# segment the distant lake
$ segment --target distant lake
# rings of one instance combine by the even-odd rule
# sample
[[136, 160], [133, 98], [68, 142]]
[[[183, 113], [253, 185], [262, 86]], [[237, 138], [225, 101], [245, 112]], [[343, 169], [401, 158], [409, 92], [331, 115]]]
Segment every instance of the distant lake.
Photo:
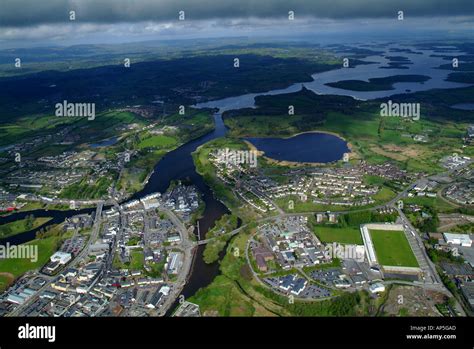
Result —
[[474, 110], [474, 103], [459, 103], [461, 104], [457, 104], [450, 106], [450, 107], [454, 109], [465, 110]]
[[96, 148], [113, 145], [113, 144], [117, 143], [118, 139], [117, 137], [114, 137], [100, 141], [96, 143], [90, 144], [91, 149], [92, 148]]
[[332, 134], [320, 133], [305, 133], [289, 138], [244, 138], [259, 150], [264, 152], [266, 157], [281, 161], [301, 162], [322, 163], [327, 163], [343, 159], [343, 154], [350, 152], [346, 141]]
[[[259, 93], [252, 93], [199, 103], [194, 106], [200, 108], [218, 108], [221, 113], [230, 110], [245, 108], [255, 108], [255, 97], [259, 95], [275, 95], [291, 93], [300, 91], [303, 85], [308, 89], [318, 94], [325, 95], [336, 95], [349, 96], [361, 100], [370, 100], [378, 98], [383, 98], [398, 94], [411, 93], [433, 89], [445, 89], [467, 87], [473, 84], [458, 83], [445, 80], [451, 70], [437, 68], [447, 62], [441, 57], [432, 56], [438, 52], [431, 50], [420, 49], [415, 52], [400, 52], [396, 54], [402, 56], [411, 63], [401, 68], [396, 65], [391, 67], [388, 64], [392, 61], [385, 56], [394, 54], [389, 50], [398, 49], [410, 49], [414, 47], [395, 44], [386, 44], [384, 54], [365, 57], [363, 61], [373, 64], [361, 64], [351, 68], [340, 68], [318, 73], [312, 75], [313, 81], [309, 82], [292, 84], [286, 88]], [[425, 82], [401, 82], [393, 84], [393, 90], [359, 91], [346, 90], [341, 88], [332, 87], [326, 84], [344, 80], [356, 80], [367, 81], [371, 78], [387, 78], [396, 75], [423, 75], [432, 78]], [[453, 54], [462, 54], [462, 51], [449, 51]]]

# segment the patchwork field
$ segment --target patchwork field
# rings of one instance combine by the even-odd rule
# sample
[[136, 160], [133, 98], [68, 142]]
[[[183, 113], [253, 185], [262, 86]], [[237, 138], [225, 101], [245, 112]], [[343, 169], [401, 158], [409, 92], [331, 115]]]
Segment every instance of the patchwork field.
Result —
[[371, 230], [369, 231], [374, 247], [378, 262], [382, 265], [389, 266], [414, 267], [418, 267], [417, 261], [403, 231], [385, 230]]
[[315, 233], [320, 240], [324, 243], [336, 242], [344, 244], [353, 244], [362, 245], [363, 243], [359, 229], [355, 227], [346, 227], [342, 228], [334, 227], [316, 226], [314, 229]]
[[[380, 117], [380, 105], [375, 102], [358, 102], [331, 96], [316, 96], [306, 89], [299, 92], [275, 96], [258, 96], [256, 99], [257, 109], [243, 109], [237, 112], [230, 112], [224, 115], [225, 124], [229, 127], [231, 136], [242, 137], [288, 136], [308, 131], [322, 131], [334, 133], [344, 138], [350, 143], [352, 153], [351, 158], [358, 157], [374, 163], [396, 162], [399, 167], [408, 171], [433, 173], [443, 171], [439, 161], [445, 156], [455, 152], [467, 156], [473, 156], [472, 147], [463, 147], [463, 137], [469, 124], [466, 120], [469, 116], [469, 111], [461, 115], [465, 121], [457, 121], [450, 109], [448, 114], [428, 105], [421, 112], [420, 120], [414, 121], [396, 117]], [[287, 105], [295, 105], [296, 113], [289, 118], [287, 112]], [[454, 92], [438, 92], [436, 99]], [[424, 94], [413, 94], [410, 98], [421, 98]], [[310, 108], [314, 104], [318, 104], [318, 113]], [[421, 135], [425, 141], [418, 140]], [[462, 90], [456, 93], [463, 95]]]
[[59, 244], [60, 238], [56, 236], [51, 236], [46, 238], [33, 240], [27, 243], [29, 245], [38, 245], [38, 257], [36, 261], [28, 259], [6, 259], [0, 260], [0, 269], [3, 273], [0, 279], [0, 287], [6, 284], [5, 276], [17, 278], [28, 271], [39, 268], [46, 264], [50, 257], [56, 250]]

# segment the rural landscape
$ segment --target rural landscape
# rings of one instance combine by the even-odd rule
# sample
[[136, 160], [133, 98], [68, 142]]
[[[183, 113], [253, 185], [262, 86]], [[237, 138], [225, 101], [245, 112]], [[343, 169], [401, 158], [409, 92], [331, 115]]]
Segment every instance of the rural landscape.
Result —
[[[470, 319], [474, 314], [474, 50], [472, 3], [456, 0], [460, 12], [428, 0], [418, 7], [395, 1], [380, 8], [365, 7], [364, 11], [345, 6], [353, 1], [339, 0], [342, 14], [318, 1], [290, 1], [287, 7], [271, 1], [221, 5], [173, 4], [167, 1], [48, 1], [32, 6], [30, 15], [19, 14], [18, 7], [31, 1], [7, 1], [0, 23], [0, 318], [18, 318], [285, 317]], [[456, 339], [455, 328], [423, 338], [447, 344]], [[19, 328], [18, 338], [37, 338], [34, 329], [23, 335]], [[406, 334], [424, 332], [413, 326]]]

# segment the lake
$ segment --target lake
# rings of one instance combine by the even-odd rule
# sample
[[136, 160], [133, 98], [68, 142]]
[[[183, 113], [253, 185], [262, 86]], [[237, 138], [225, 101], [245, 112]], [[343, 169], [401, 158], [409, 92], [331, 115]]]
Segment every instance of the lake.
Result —
[[451, 108], [461, 110], [470, 110], [468, 111], [474, 110], [474, 103], [458, 103], [460, 104], [456, 104], [449, 107]]
[[118, 137], [114, 137], [100, 141], [99, 142], [90, 144], [91, 149], [92, 148], [95, 148], [104, 147], [116, 144], [118, 141]]
[[[362, 61], [373, 63], [371, 64], [363, 64], [348, 68], [341, 68], [319, 73], [312, 75], [313, 81], [309, 82], [292, 84], [286, 88], [257, 93], [252, 93], [199, 103], [194, 106], [200, 108], [218, 108], [221, 113], [230, 110], [245, 108], [255, 108], [255, 97], [261, 95], [277, 95], [298, 92], [304, 86], [317, 94], [324, 95], [336, 95], [349, 96], [361, 100], [368, 100], [387, 97], [397, 94], [411, 93], [433, 89], [445, 89], [465, 87], [473, 85], [446, 81], [447, 75], [453, 71], [438, 68], [439, 66], [450, 62], [440, 57], [433, 57], [438, 53], [433, 50], [417, 49], [418, 54], [405, 52], [396, 54], [407, 58], [411, 63], [404, 69], [397, 68], [385, 69], [390, 62], [387, 56], [395, 56], [391, 49], [410, 48], [414, 47], [395, 44], [387, 44], [383, 49], [385, 54], [365, 57]], [[431, 79], [425, 82], [402, 82], [393, 84], [393, 90], [366, 91], [352, 91], [329, 86], [325, 84], [346, 80], [360, 80], [367, 81], [371, 78], [379, 78], [397, 75], [413, 75], [428, 75]], [[459, 51], [453, 51], [450, 53], [457, 56], [463, 53]]]
[[281, 161], [317, 163], [327, 163], [343, 159], [343, 154], [350, 152], [347, 142], [341, 138], [332, 134], [311, 132], [301, 134], [288, 138], [244, 138], [259, 150], [264, 152], [266, 157]]
[[[373, 69], [373, 67], [382, 68], [390, 62], [384, 55], [367, 57], [363, 60], [375, 62], [374, 65], [360, 65], [351, 69], [342, 68], [312, 75], [314, 81], [304, 84], [307, 88], [319, 94], [349, 95], [359, 99], [371, 99], [389, 96], [398, 93], [413, 92], [435, 88], [455, 88], [469, 85], [444, 81], [450, 71], [436, 68], [447, 62], [441, 58], [431, 56], [434, 51], [424, 50], [422, 55], [405, 54], [413, 64], [407, 69]], [[197, 186], [206, 205], [203, 217], [199, 220], [202, 238], [221, 216], [230, 212], [214, 195], [203, 179], [195, 170], [191, 154], [199, 146], [213, 139], [225, 136], [227, 132], [220, 114], [226, 110], [250, 107], [255, 107], [254, 100], [255, 96], [263, 94], [275, 95], [300, 91], [303, 83], [296, 83], [286, 88], [261, 93], [249, 94], [196, 104], [196, 108], [218, 108], [220, 113], [215, 115], [215, 130], [168, 153], [155, 166], [154, 171], [144, 189], [134, 195], [131, 199], [138, 199], [145, 195], [158, 191], [164, 193], [173, 180], [186, 179]], [[267, 157], [279, 160], [298, 162], [326, 163], [342, 159], [344, 153], [350, 152], [346, 141], [336, 136], [322, 133], [305, 133], [289, 138], [247, 138], [256, 148], [264, 152]], [[417, 83], [394, 83], [394, 90], [386, 91], [349, 91], [327, 86], [325, 83], [351, 79], [366, 80], [370, 78], [398, 75], [396, 74], [415, 74], [431, 76], [431, 80], [423, 84]], [[205, 264], [202, 257], [204, 246], [198, 246], [191, 273], [182, 293], [187, 298], [195, 294], [197, 290], [210, 284], [219, 273], [219, 263]], [[37, 210], [33, 212], [21, 212], [0, 218], [0, 224], [21, 219], [27, 214], [33, 213], [37, 217], [50, 216], [54, 219], [43, 226], [62, 222], [66, 218], [76, 214], [94, 212], [95, 208], [78, 211], [53, 211]], [[11, 243], [23, 243], [34, 239], [36, 231], [29, 231], [0, 241], [0, 244]], [[91, 144], [91, 147], [99, 147], [113, 144], [118, 140], [114, 137]], [[386, 54], [390, 54], [388, 48], [395, 45], [387, 45]]]

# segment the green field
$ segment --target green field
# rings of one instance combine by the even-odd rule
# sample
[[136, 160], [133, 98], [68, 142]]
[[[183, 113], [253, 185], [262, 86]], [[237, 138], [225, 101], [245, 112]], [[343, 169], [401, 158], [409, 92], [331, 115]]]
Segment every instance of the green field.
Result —
[[59, 197], [63, 198], [78, 199], [96, 199], [106, 197], [108, 192], [108, 188], [112, 185], [113, 181], [112, 176], [102, 176], [95, 181], [91, 185], [90, 181], [90, 177], [84, 177], [80, 182], [76, 183], [64, 188], [60, 193]]
[[[352, 159], [362, 158], [371, 163], [395, 162], [400, 168], [410, 171], [433, 173], [442, 171], [440, 159], [455, 152], [471, 157], [474, 153], [472, 147], [463, 148], [462, 138], [468, 125], [467, 119], [472, 116], [470, 112], [447, 114], [442, 105], [431, 106], [421, 109], [421, 119], [415, 122], [395, 117], [380, 117], [380, 103], [370, 102], [359, 102], [341, 97], [331, 96], [318, 96], [307, 90], [303, 90], [299, 92], [274, 96], [258, 96], [256, 100], [257, 108], [224, 113], [224, 122], [230, 128], [229, 135], [236, 137], [290, 136], [305, 131], [326, 131], [335, 133], [349, 142], [352, 147]], [[434, 96], [427, 97], [424, 93], [413, 94], [410, 98], [426, 98], [439, 104], [439, 100], [455, 92], [443, 90]], [[287, 105], [295, 105], [295, 115], [288, 117]], [[426, 136], [427, 142], [418, 142], [414, 138], [417, 134]], [[460, 98], [469, 92], [460, 89], [456, 94]], [[318, 105], [318, 111], [314, 112], [314, 105]]]
[[168, 136], [164, 135], [160, 135], [158, 136], [151, 136], [142, 140], [138, 145], [139, 149], [147, 148], [164, 148], [171, 147], [177, 144], [177, 140], [175, 138]]
[[123, 263], [121, 262], [118, 254], [114, 255], [113, 263], [113, 267], [119, 269], [138, 270], [142, 270], [144, 267], [144, 253], [142, 249], [135, 249], [130, 251], [130, 263]]
[[0, 238], [3, 238], [14, 235], [34, 229], [40, 226], [49, 221], [52, 217], [42, 217], [40, 218], [24, 219], [1, 225], [0, 226]]
[[[32, 245], [36, 244], [38, 247], [38, 259], [35, 263], [28, 259], [4, 259], [0, 260], [0, 271], [6, 273], [10, 273], [15, 278], [17, 278], [29, 270], [33, 270], [41, 267], [46, 264], [52, 254], [56, 251], [60, 238], [56, 236], [52, 236], [47, 238], [34, 240], [27, 243], [28, 245]], [[0, 291], [3, 284], [4, 286], [4, 280], [3, 276], [0, 280]]]
[[430, 207], [434, 209], [439, 212], [443, 212], [450, 211], [456, 207], [448, 201], [441, 198], [438, 196], [434, 198], [428, 197], [412, 197], [404, 198], [403, 201], [405, 205], [412, 204], [423, 206]]
[[419, 266], [403, 231], [373, 230], [369, 231], [378, 261], [381, 265], [390, 266], [415, 267]]
[[359, 228], [353, 227], [340, 227], [317, 226], [317, 224], [314, 228], [315, 233], [320, 240], [324, 243], [339, 242], [337, 243], [363, 245], [363, 243]]
[[[215, 312], [220, 316], [254, 316], [256, 312], [256, 308], [252, 303], [250, 299], [240, 292], [240, 291], [236, 286], [234, 281], [223, 275], [218, 275], [209, 287], [201, 289], [192, 297], [192, 301], [197, 303], [205, 313], [209, 311]], [[257, 314], [260, 315], [270, 315], [268, 314]]]
[[[369, 309], [372, 305], [370, 300], [361, 292], [347, 293], [329, 300], [310, 302], [295, 301], [294, 304], [290, 304], [287, 297], [282, 296], [263, 286], [253, 278], [244, 253], [249, 236], [246, 232], [233, 237], [226, 250], [226, 254], [220, 263], [221, 275], [217, 276], [210, 285], [200, 289], [188, 300], [199, 305], [204, 316], [336, 316], [344, 316], [369, 315]], [[234, 253], [237, 248], [241, 252], [237, 258]]]
[[[354, 206], [333, 205], [329, 205], [325, 204], [315, 203], [309, 200], [305, 202], [301, 201], [298, 196], [294, 195], [289, 195], [285, 197], [278, 198], [274, 200], [276, 204], [286, 212], [316, 212], [331, 211], [335, 212], [340, 211], [344, 211], [359, 210], [363, 207], [363, 208], [367, 208], [382, 204], [387, 202], [394, 198], [396, 195], [392, 190], [386, 187], [382, 187], [377, 194], [374, 195], [373, 198], [375, 202], [371, 204], [363, 206]], [[291, 199], [294, 203], [294, 207], [291, 211], [288, 206]]]
[[130, 265], [129, 269], [132, 270], [139, 270], [143, 269], [144, 265], [144, 254], [142, 250], [132, 250], [130, 253]]

